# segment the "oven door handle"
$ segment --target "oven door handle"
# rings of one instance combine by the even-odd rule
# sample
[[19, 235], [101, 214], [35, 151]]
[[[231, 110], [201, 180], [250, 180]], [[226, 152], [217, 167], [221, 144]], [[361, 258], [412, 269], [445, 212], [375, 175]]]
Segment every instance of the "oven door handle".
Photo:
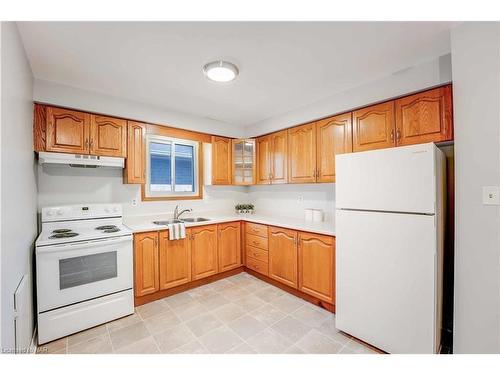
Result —
[[68, 251], [92, 247], [100, 245], [113, 245], [119, 243], [132, 241], [132, 236], [130, 235], [120, 237], [111, 239], [93, 240], [75, 243], [69, 243], [56, 245], [42, 246], [37, 248], [37, 253], [47, 253], [63, 251]]

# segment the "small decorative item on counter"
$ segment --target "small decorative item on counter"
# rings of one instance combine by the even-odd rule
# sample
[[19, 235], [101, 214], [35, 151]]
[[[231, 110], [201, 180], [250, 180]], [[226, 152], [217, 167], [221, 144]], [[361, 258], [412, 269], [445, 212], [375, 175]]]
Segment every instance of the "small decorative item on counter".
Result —
[[320, 209], [313, 209], [313, 221], [316, 222], [322, 222], [324, 219], [323, 211]]
[[310, 208], [306, 208], [304, 211], [304, 217], [305, 221], [313, 221], [313, 212], [314, 210]]
[[254, 205], [252, 204], [237, 204], [235, 207], [235, 209], [238, 214], [249, 214], [247, 213], [253, 214], [254, 212]]

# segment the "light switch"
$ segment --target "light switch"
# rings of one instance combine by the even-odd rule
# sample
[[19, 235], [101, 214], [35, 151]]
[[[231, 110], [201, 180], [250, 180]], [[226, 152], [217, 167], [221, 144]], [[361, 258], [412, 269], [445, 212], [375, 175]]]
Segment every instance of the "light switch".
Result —
[[483, 204], [486, 205], [500, 205], [499, 194], [499, 186], [483, 186]]

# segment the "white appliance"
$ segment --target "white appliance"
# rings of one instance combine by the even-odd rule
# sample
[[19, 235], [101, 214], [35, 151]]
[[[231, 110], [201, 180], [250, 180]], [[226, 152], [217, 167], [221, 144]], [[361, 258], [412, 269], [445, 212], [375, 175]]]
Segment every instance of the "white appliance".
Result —
[[131, 231], [122, 224], [122, 210], [120, 205], [112, 204], [91, 204], [42, 208], [41, 214], [42, 230], [36, 242], [36, 262], [38, 329], [38, 340], [40, 344], [134, 313], [133, 288], [133, 240]]
[[336, 157], [336, 328], [389, 353], [436, 353], [440, 351], [442, 310], [442, 275], [445, 166], [444, 155], [433, 143], [340, 155]]
[[120, 157], [111, 157], [82, 154], [61, 153], [49, 152], [39, 152], [38, 159], [40, 165], [47, 164], [53, 164], [68, 165], [72, 167], [89, 168], [105, 167], [120, 168], [124, 168], [124, 158]]

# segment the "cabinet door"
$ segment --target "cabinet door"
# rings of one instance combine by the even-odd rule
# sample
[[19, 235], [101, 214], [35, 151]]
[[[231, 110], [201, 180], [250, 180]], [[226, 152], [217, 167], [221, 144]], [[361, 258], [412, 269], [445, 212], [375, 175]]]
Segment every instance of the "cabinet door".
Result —
[[90, 114], [76, 111], [53, 107], [48, 106], [46, 113], [46, 151], [69, 153], [88, 154], [89, 152], [90, 120]]
[[268, 136], [256, 138], [256, 155], [257, 169], [256, 184], [271, 184], [271, 138], [272, 137]]
[[269, 227], [269, 277], [294, 288], [297, 288], [297, 231], [274, 227]]
[[452, 101], [451, 86], [449, 85], [399, 99], [395, 101], [396, 121], [396, 144], [400, 146], [422, 143], [448, 141], [453, 139], [452, 110]]
[[192, 261], [192, 279], [195, 280], [201, 279], [218, 273], [217, 240], [217, 225], [209, 225], [207, 226], [194, 227], [189, 229], [190, 245]]
[[241, 255], [241, 225], [239, 221], [217, 225], [218, 235], [218, 262], [219, 264], [218, 271], [221, 272], [227, 271], [242, 266]]
[[166, 289], [187, 283], [187, 282], [191, 281], [191, 259], [189, 245], [189, 239], [187, 238], [176, 240], [169, 240], [169, 231], [161, 231], [159, 235], [160, 240], [159, 251], [159, 275], [160, 289]]
[[134, 245], [135, 287], [135, 296], [138, 297], [153, 293], [159, 290], [159, 273], [158, 240], [158, 232], [147, 232], [134, 235]]
[[334, 303], [334, 280], [335, 260], [334, 255], [335, 251], [334, 238], [310, 233], [299, 232], [298, 239], [298, 268], [299, 282], [298, 286], [299, 290], [330, 303]]
[[91, 115], [90, 153], [94, 155], [117, 157], [126, 157], [127, 133], [127, 121], [123, 119], [119, 119], [110, 117]]
[[393, 147], [395, 146], [395, 140], [394, 101], [390, 101], [358, 110], [353, 112], [353, 152], [370, 150]]
[[212, 136], [212, 183], [215, 185], [231, 185], [231, 139], [227, 138]]
[[279, 132], [271, 134], [271, 166], [272, 182], [273, 184], [282, 183], [288, 183], [287, 169], [288, 171], [288, 161], [287, 163], [288, 153], [287, 130], [284, 130]]
[[289, 183], [301, 183], [316, 182], [316, 132], [315, 123], [310, 123], [288, 129], [288, 163]]
[[316, 123], [316, 137], [317, 167], [316, 182], [335, 182], [335, 155], [352, 152], [352, 113], [346, 113], [322, 120]]
[[127, 133], [128, 138], [127, 147], [127, 155], [124, 172], [124, 183], [133, 184], [140, 184], [145, 183], [145, 146], [146, 124], [129, 121]]

